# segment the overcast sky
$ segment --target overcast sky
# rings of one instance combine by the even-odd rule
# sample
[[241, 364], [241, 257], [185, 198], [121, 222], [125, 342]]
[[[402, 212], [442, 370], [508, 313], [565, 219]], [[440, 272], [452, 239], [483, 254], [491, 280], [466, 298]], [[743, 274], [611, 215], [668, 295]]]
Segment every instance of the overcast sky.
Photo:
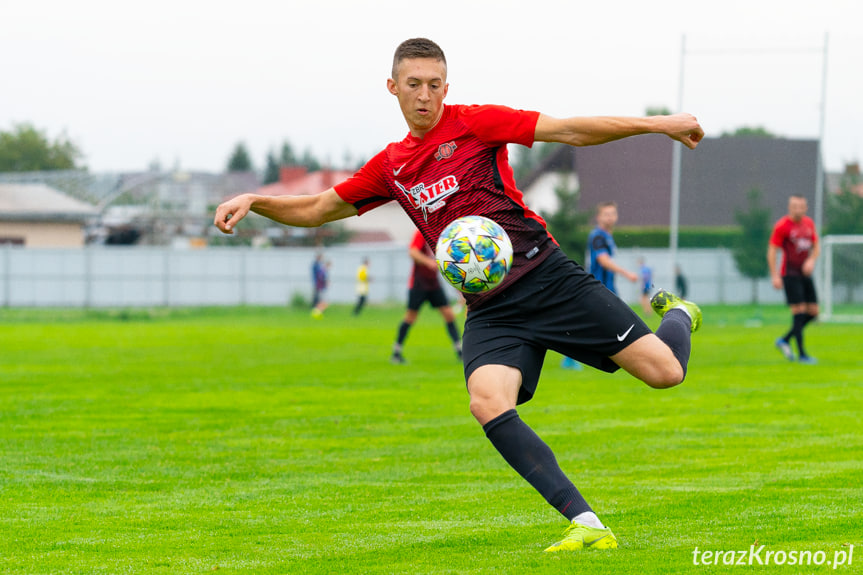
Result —
[[436, 2], [329, 0], [288, 1], [150, 0], [146, 2], [107, 0], [0, 0], [0, 131], [26, 121], [53, 139], [65, 132], [80, 148], [91, 171], [143, 170], [156, 159], [165, 167], [221, 172], [236, 142], [245, 141], [258, 168], [263, 166], [266, 153], [286, 141], [336, 166], [370, 156], [408, 131], [395, 100], [385, 89], [395, 45], [408, 37], [429, 36], [443, 47], [449, 63], [449, 103], [496, 103], [562, 117], [577, 115], [642, 115], [649, 105], [677, 109], [683, 71], [683, 108], [697, 116], [710, 137], [741, 126], [762, 126], [783, 137], [815, 139], [821, 131], [824, 46], [827, 35], [826, 104], [823, 127], [826, 168], [835, 172], [847, 162], [863, 160], [863, 3], [858, 0], [726, 0], [722, 1], [440, 0]]

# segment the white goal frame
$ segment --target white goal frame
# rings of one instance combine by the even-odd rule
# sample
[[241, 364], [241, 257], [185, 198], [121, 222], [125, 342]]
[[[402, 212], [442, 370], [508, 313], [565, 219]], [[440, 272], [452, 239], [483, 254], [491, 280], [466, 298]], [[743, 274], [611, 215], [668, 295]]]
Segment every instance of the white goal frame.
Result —
[[863, 235], [830, 235], [821, 238], [822, 249], [821, 256], [823, 274], [821, 283], [822, 301], [820, 319], [826, 321], [863, 323], [863, 315], [835, 315], [833, 301], [833, 245], [842, 245], [859, 244], [863, 251]]

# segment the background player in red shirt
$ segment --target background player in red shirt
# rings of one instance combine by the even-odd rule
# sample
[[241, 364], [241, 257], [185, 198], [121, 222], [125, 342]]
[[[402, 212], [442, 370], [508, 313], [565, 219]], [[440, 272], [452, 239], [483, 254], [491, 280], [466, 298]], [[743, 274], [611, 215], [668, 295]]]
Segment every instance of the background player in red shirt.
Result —
[[397, 201], [432, 246], [445, 226], [458, 217], [477, 214], [493, 219], [506, 230], [514, 246], [513, 267], [502, 284], [490, 292], [466, 295], [468, 313], [463, 336], [464, 366], [471, 412], [504, 459], [570, 522], [563, 540], [547, 548], [549, 552], [618, 546], [615, 536], [600, 520], [559, 466], [553, 452], [519, 416], [516, 406], [534, 397], [546, 352], [550, 349], [608, 373], [621, 368], [652, 387], [663, 388], [680, 384], [685, 377], [690, 351], [690, 335], [702, 323], [699, 307], [661, 290], [650, 303], [664, 319], [654, 334], [639, 315], [579, 265], [565, 256], [546, 229], [544, 221], [524, 204], [522, 194], [516, 187], [507, 154], [507, 143], [559, 142], [575, 146], [596, 145], [639, 134], [661, 133], [694, 149], [705, 135], [696, 119], [688, 114], [639, 118], [611, 117], [574, 117], [562, 119], [500, 106], [446, 106], [443, 102], [448, 90], [446, 58], [438, 45], [428, 39], [408, 39], [397, 48], [387, 89], [396, 97], [410, 131], [403, 141], [390, 144], [346, 181], [317, 195], [270, 197], [244, 193], [218, 206], [213, 223], [226, 234], [251, 210], [283, 224], [309, 227], [363, 213], [388, 201]]
[[[777, 221], [769, 241], [767, 257], [772, 283], [776, 289], [784, 288], [786, 299], [792, 315], [792, 326], [784, 336], [776, 340], [775, 345], [789, 361], [794, 361], [794, 355], [790, 345], [791, 337], [795, 339], [798, 350], [798, 362], [808, 364], [816, 364], [816, 360], [805, 352], [803, 340], [803, 330], [806, 325], [818, 316], [819, 311], [816, 292], [812, 276], [820, 249], [820, 245], [813, 220], [806, 215], [808, 206], [806, 198], [798, 195], [794, 195], [789, 198], [788, 213]], [[777, 250], [781, 250], [783, 255], [781, 269], [777, 268]]]
[[402, 364], [406, 362], [402, 354], [403, 346], [410, 329], [418, 317], [419, 310], [426, 301], [440, 312], [445, 322], [448, 335], [452, 341], [457, 357], [461, 360], [462, 356], [461, 341], [455, 322], [455, 314], [440, 283], [438, 268], [432, 251], [419, 231], [416, 231], [409, 248], [409, 254], [414, 263], [409, 280], [407, 309], [404, 317], [399, 327], [391, 358], [391, 362], [395, 364]]

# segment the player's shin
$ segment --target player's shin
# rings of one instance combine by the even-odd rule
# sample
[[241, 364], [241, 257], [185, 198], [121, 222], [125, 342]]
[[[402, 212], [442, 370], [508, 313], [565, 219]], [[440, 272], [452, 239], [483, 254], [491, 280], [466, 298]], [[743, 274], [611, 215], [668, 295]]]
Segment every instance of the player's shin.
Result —
[[498, 416], [485, 424], [483, 428], [488, 438], [504, 459], [552, 505], [570, 521], [579, 514], [593, 511], [577, 489], [560, 468], [552, 451], [520, 418], [514, 408]]
[[669, 347], [680, 364], [683, 371], [683, 376], [685, 379], [691, 350], [691, 320], [687, 314], [681, 309], [672, 309], [665, 314], [659, 327], [656, 332], [656, 336]]

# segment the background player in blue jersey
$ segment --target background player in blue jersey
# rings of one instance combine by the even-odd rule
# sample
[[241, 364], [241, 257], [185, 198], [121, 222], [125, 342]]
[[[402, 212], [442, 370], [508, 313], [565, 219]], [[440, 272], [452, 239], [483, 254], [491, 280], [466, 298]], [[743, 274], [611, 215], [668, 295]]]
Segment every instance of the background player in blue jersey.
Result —
[[618, 219], [618, 210], [615, 202], [600, 202], [596, 210], [596, 227], [589, 233], [588, 242], [590, 256], [589, 271], [604, 285], [613, 293], [617, 294], [615, 283], [615, 275], [619, 273], [631, 282], [635, 282], [639, 279], [636, 274], [620, 266], [613, 258], [617, 249], [612, 234]]
[[[214, 223], [223, 233], [233, 233], [235, 226], [250, 210], [286, 225], [309, 227], [363, 213], [391, 201], [397, 202], [432, 246], [446, 226], [460, 216], [481, 215], [493, 219], [505, 229], [514, 247], [513, 267], [504, 282], [492, 291], [465, 296], [469, 310], [463, 334], [464, 371], [472, 414], [502, 458], [570, 522], [563, 539], [545, 550], [551, 552], [618, 547], [615, 535], [604, 525], [560, 466], [549, 446], [521, 419], [516, 407], [534, 397], [547, 351], [551, 349], [602, 371], [613, 372], [621, 368], [653, 388], [678, 386], [685, 378], [690, 354], [690, 336], [701, 324], [700, 308], [663, 290], [653, 297], [652, 306], [663, 319], [654, 334], [639, 315], [562, 251], [539, 216], [525, 205], [508, 160], [507, 143], [557, 142], [575, 146], [597, 145], [640, 134], [660, 133], [695, 149], [705, 132], [691, 114], [644, 117], [583, 117], [555, 118], [541, 113], [502, 106], [443, 105], [448, 91], [446, 58], [438, 45], [424, 37], [404, 41], [396, 50], [387, 90], [396, 98], [410, 132], [403, 140], [391, 143], [349, 179], [317, 195], [289, 196], [240, 195], [225, 202], [216, 209]], [[592, 442], [576, 435], [570, 445], [579, 450]], [[508, 79], [496, 77], [495, 89], [505, 89]], [[349, 120], [351, 109], [345, 109], [343, 119]]]
[[[631, 281], [637, 281], [637, 276], [617, 264], [613, 258], [616, 248], [612, 233], [618, 218], [616, 203], [612, 202], [603, 202], [597, 205], [596, 216], [597, 226], [590, 233], [588, 237], [589, 255], [589, 271], [607, 288], [616, 295], [615, 274], [620, 273]], [[581, 370], [581, 364], [571, 357], [565, 356], [560, 366], [566, 369]]]

